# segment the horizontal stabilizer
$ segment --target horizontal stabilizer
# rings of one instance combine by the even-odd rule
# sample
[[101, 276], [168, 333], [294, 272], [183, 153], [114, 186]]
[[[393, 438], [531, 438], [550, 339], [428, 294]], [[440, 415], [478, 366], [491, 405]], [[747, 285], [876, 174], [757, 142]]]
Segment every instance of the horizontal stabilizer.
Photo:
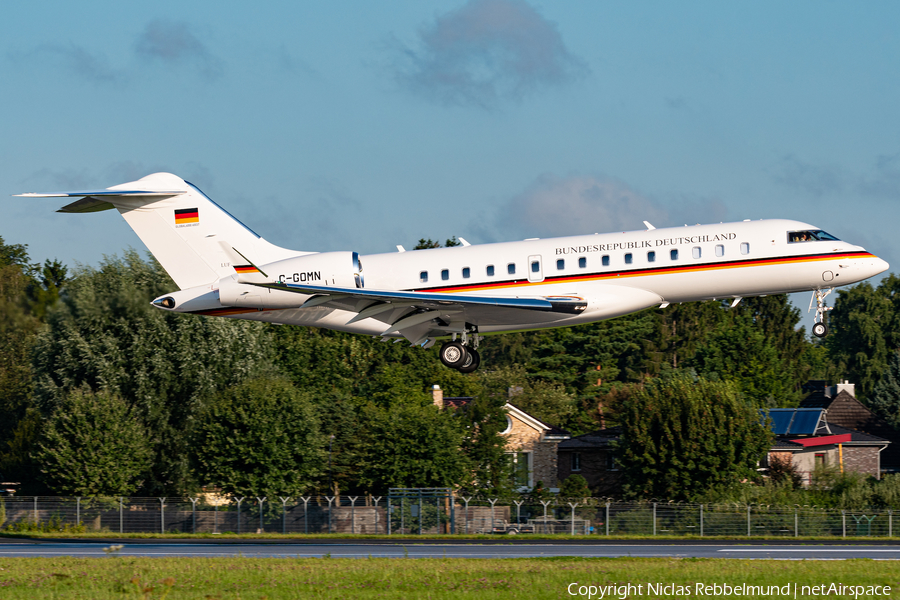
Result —
[[64, 213], [87, 213], [98, 212], [115, 208], [113, 204], [109, 202], [90, 197], [84, 197], [59, 209], [55, 212]]
[[69, 191], [63, 192], [37, 193], [26, 193], [14, 195], [18, 197], [44, 198], [61, 197], [132, 197], [138, 196], [143, 197], [161, 197], [172, 196], [186, 193], [187, 190], [164, 191], [103, 189], [101, 190]]

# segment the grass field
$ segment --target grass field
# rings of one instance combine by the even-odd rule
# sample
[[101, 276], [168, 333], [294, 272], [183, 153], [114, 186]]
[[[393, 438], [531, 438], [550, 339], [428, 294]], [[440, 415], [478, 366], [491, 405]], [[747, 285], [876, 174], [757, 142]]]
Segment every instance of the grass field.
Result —
[[[113, 556], [106, 558], [0, 558], [0, 596], [3, 600], [36, 599], [81, 599], [102, 600], [119, 598], [225, 600], [324, 598], [401, 598], [436, 600], [447, 598], [588, 598], [577, 593], [580, 586], [632, 583], [643, 587], [605, 595], [604, 598], [652, 598], [683, 597], [648, 588], [647, 584], [676, 584], [697, 597], [698, 585], [790, 586], [790, 598], [797, 584], [797, 598], [854, 598], [853, 589], [842, 595], [815, 594], [801, 586], [840, 584], [855, 586], [891, 586], [890, 594], [862, 595], [858, 598], [900, 598], [900, 562], [859, 560], [837, 561], [784, 561], [708, 559], [648, 559], [642, 558], [586, 559], [575, 558], [482, 560], [464, 559], [381, 559], [339, 560], [335, 559], [173, 558], [145, 559]], [[726, 597], [722, 590], [704, 589], [703, 597]], [[600, 598], [599, 589], [590, 597]], [[785, 597], [778, 595], [753, 597]]]

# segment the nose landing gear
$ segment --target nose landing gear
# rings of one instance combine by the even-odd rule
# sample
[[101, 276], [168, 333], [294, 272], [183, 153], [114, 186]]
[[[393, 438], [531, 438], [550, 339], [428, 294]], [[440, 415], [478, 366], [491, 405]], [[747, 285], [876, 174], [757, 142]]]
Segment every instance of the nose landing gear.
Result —
[[466, 331], [462, 335], [461, 342], [456, 341], [456, 334], [453, 335], [453, 340], [449, 342], [444, 343], [440, 349], [439, 356], [442, 363], [447, 367], [459, 370], [462, 373], [470, 373], [476, 371], [480, 364], [480, 357], [477, 350], [480, 340], [480, 336], [476, 334], [471, 337], [471, 344], [469, 344], [470, 339]]
[[815, 322], [812, 328], [812, 332], [816, 337], [823, 338], [828, 334], [828, 328], [824, 321], [825, 313], [834, 308], [826, 306], [825, 299], [833, 290], [833, 288], [827, 288], [823, 290], [820, 289], [814, 290], [810, 302], [808, 312], [813, 309], [814, 301], [816, 305], [815, 312], [816, 310]]

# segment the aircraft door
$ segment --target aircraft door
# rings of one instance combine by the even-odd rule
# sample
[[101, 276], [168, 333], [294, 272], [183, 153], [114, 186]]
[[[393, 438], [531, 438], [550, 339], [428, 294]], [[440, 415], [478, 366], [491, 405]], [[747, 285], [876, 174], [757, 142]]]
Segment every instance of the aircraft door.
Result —
[[528, 257], [527, 271], [528, 275], [528, 280], [532, 282], [539, 282], [544, 280], [541, 257], [540, 255], [533, 255]]

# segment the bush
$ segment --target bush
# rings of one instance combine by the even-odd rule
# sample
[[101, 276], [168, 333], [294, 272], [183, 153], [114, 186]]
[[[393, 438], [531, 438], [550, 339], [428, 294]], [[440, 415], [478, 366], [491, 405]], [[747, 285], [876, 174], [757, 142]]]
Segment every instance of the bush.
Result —
[[585, 478], [578, 474], [573, 474], [565, 479], [560, 489], [559, 497], [564, 498], [583, 498], [590, 497], [591, 493]]

